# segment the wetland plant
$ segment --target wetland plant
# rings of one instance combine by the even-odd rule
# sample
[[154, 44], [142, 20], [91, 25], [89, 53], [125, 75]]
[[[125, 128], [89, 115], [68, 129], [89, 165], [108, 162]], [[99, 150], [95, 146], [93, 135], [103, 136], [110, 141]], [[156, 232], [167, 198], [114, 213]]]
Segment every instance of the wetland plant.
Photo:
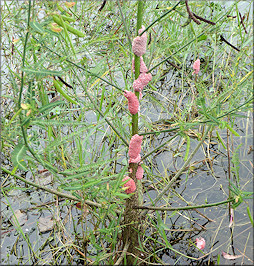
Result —
[[[226, 259], [240, 259], [238, 255], [233, 256], [214, 249], [216, 234], [211, 244], [208, 237], [196, 237], [201, 230], [205, 236], [207, 223], [215, 223], [204, 210], [214, 207], [227, 210], [231, 231], [235, 222], [233, 209], [241, 210], [245, 202], [249, 220], [245, 223], [254, 225], [248, 201], [253, 194], [247, 189], [252, 178], [240, 179], [240, 144], [235, 148], [234, 143], [241, 135], [246, 137], [245, 148], [246, 153], [250, 112], [253, 99], [251, 86], [250, 45], [249, 39], [252, 35], [248, 12], [242, 18], [237, 2], [225, 9], [218, 3], [178, 1], [104, 1], [99, 8], [99, 1], [83, 1], [69, 2], [29, 0], [16, 9], [14, 3], [4, 2], [3, 15], [13, 14], [11, 25], [15, 25], [13, 37], [8, 30], [8, 22], [3, 23], [5, 37], [11, 48], [4, 58], [8, 71], [8, 83], [3, 93], [3, 102], [6, 107], [2, 121], [2, 153], [10, 160], [1, 167], [5, 177], [1, 188], [6, 204], [14, 216], [15, 225], [30, 251], [25, 255], [15, 247], [20, 243], [18, 237], [11, 252], [17, 254], [17, 263], [68, 263], [124, 265], [181, 263], [185, 264], [220, 261], [220, 253]], [[48, 193], [49, 203], [35, 204], [38, 212], [43, 213], [44, 204], [52, 214], [52, 218], [40, 218], [51, 226], [40, 230], [40, 236], [49, 231], [49, 237], [32, 245], [20, 222], [22, 213], [13, 210], [10, 203], [11, 191], [21, 190], [19, 180], [26, 184], [24, 191], [33, 187]], [[222, 179], [216, 167], [220, 159], [226, 166], [225, 174]], [[246, 124], [246, 135], [235, 125], [240, 117]], [[228, 37], [220, 35], [227, 26], [231, 31]], [[45, 258], [44, 247], [49, 247], [50, 259]], [[240, 49], [231, 44], [237, 38]], [[227, 239], [233, 246], [233, 233]], [[220, 196], [213, 197], [214, 186]], [[197, 179], [195, 188], [191, 190], [192, 181]], [[27, 212], [34, 209], [29, 201]], [[222, 219], [215, 227], [221, 230]], [[209, 188], [202, 183], [206, 177]], [[205, 219], [205, 224], [201, 225], [199, 219]], [[168, 254], [169, 260], [164, 260], [164, 254]], [[118, 8], [116, 17], [115, 2]], [[62, 206], [59, 199], [64, 199]], [[215, 257], [209, 256], [214, 251]], [[8, 181], [10, 175], [14, 180]]]

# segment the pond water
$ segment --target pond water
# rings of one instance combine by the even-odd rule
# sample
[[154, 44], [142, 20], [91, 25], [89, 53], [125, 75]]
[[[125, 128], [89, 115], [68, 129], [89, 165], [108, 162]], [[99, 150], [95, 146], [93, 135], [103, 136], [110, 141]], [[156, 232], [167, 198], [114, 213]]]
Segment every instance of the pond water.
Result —
[[[57, 197], [25, 185], [20, 181], [2, 174], [3, 189], [14, 183], [17, 189], [3, 190], [6, 196], [1, 199], [2, 224], [1, 233], [1, 265], [26, 264], [49, 264], [58, 256], [58, 264], [82, 264], [74, 249], [70, 252], [73, 257], [72, 261], [67, 261], [60, 247], [72, 245], [77, 237], [82, 238], [82, 223], [78, 222], [81, 212], [75, 205], [70, 206]], [[202, 236], [206, 241], [205, 256], [196, 261], [178, 255], [170, 249], [160, 251], [157, 246], [159, 256], [165, 264], [192, 265], [212, 265], [216, 263], [218, 256], [223, 252], [231, 254], [243, 255], [240, 259], [229, 261], [220, 256], [220, 265], [236, 264], [253, 265], [253, 229], [246, 211], [247, 203], [250, 208], [250, 212], [253, 213], [253, 202], [250, 198], [236, 208], [233, 214], [234, 220], [233, 225], [229, 228], [229, 211], [226, 205], [203, 209], [198, 212], [192, 211], [179, 212], [174, 214], [168, 212], [162, 217], [165, 225], [167, 237], [173, 248], [188, 256], [198, 258], [204, 255], [194, 247], [196, 237]], [[179, 178], [174, 186], [165, 197], [165, 201], [161, 199], [161, 206], [167, 200], [174, 206], [186, 206], [185, 202], [180, 199], [179, 195], [187, 201], [195, 205], [202, 203], [212, 203], [222, 201], [227, 199], [229, 191], [224, 189], [228, 187], [228, 158], [225, 150], [216, 139], [215, 131], [211, 137], [202, 146], [192, 160], [191, 165]], [[230, 140], [231, 150], [231, 156], [238, 148], [239, 164], [239, 185], [245, 191], [251, 192], [253, 188], [253, 122], [252, 112], [248, 111], [248, 118], [239, 118], [235, 121], [240, 137], [234, 137]], [[180, 169], [184, 162], [182, 155], [186, 147], [181, 138], [176, 138], [167, 145], [159, 152], [144, 161], [146, 165], [152, 164], [157, 175], [157, 182], [164, 178], [168, 179]], [[146, 91], [156, 97], [163, 97], [171, 99], [175, 89], [175, 83], [181, 82], [174, 71], [166, 74], [165, 80], [158, 84], [158, 91], [154, 93]], [[169, 119], [167, 112], [163, 113], [152, 105], [148, 96], [144, 95], [142, 112], [157, 126], [165, 126], [165, 120]], [[46, 226], [49, 226], [53, 217], [60, 223], [64, 224], [66, 231], [56, 230], [51, 230], [44, 232], [40, 232], [40, 218], [46, 218]], [[148, 191], [145, 195], [145, 203], [156, 197], [157, 192], [153, 190], [153, 182], [146, 179], [145, 175], [144, 180], [145, 187]], [[13, 212], [20, 210], [25, 214], [24, 221], [20, 229], [12, 219]], [[155, 147], [170, 138], [170, 134], [166, 133], [161, 135], [151, 144]], [[194, 131], [191, 139], [190, 152], [194, 150], [198, 142]], [[11, 170], [11, 162], [5, 156], [1, 165]], [[96, 121], [97, 117], [91, 111], [88, 115], [86, 121], [91, 122]], [[16, 172], [34, 182], [34, 176], [30, 173]], [[227, 144], [226, 130], [219, 132], [223, 140]], [[86, 226], [94, 227], [88, 213]], [[45, 184], [50, 186], [50, 176], [44, 175], [43, 182], [49, 178]], [[154, 229], [147, 229], [147, 234], [152, 235]], [[151, 216], [156, 220], [156, 213], [152, 212]], [[38, 170], [42, 170], [43, 166], [38, 166]], [[69, 232], [76, 232], [75, 237]], [[35, 176], [41, 178], [42, 173]], [[244, 12], [244, 3], [241, 7]], [[187, 104], [184, 99], [182, 104]], [[230, 1], [224, 5], [230, 5]], [[172, 197], [177, 193], [178, 197]], [[211, 158], [205, 161], [204, 158]], [[33, 254], [34, 250], [38, 254]]]

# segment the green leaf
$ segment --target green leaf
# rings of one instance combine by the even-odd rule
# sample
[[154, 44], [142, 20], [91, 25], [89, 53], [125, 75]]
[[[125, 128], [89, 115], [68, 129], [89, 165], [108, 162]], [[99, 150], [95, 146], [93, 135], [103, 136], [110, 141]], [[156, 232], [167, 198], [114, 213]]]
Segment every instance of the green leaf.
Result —
[[117, 192], [113, 194], [115, 195], [113, 196], [119, 197], [121, 199], [125, 199], [131, 197], [129, 195]]
[[80, 195], [75, 192], [71, 192], [73, 193], [71, 194], [81, 200], [83, 199]]
[[63, 101], [57, 101], [55, 102], [54, 102], [44, 105], [38, 109], [39, 113], [42, 113], [46, 111], [50, 110], [59, 105], [64, 104], [66, 103]]
[[53, 76], [59, 76], [63, 75], [63, 72], [61, 71], [52, 70], [44, 69], [37, 69], [31, 68], [23, 67], [20, 69], [28, 74], [35, 75], [36, 77]]
[[44, 34], [44, 30], [42, 26], [37, 22], [30, 22], [30, 26], [38, 33], [40, 34]]
[[247, 209], [246, 207], [248, 215], [251, 223], [254, 228], [253, 216], [253, 214], [252, 216], [249, 208], [249, 206], [247, 206]]
[[82, 184], [83, 182], [84, 181], [80, 182], [82, 181], [71, 182], [71, 183], [67, 185], [69, 186], [63, 185], [59, 186], [63, 189], [68, 191], [69, 190], [79, 190], [94, 186], [102, 182], [105, 182], [105, 179], [109, 179], [109, 177], [108, 177], [101, 179], [97, 180], [93, 180], [85, 183], [86, 184]]
[[101, 167], [103, 164], [108, 163], [113, 160], [109, 159], [108, 160], [100, 161], [99, 161], [95, 163], [91, 163], [83, 166], [79, 168], [73, 169], [68, 169], [62, 172], [58, 172], [61, 174], [72, 174], [72, 175], [77, 172], [78, 173], [82, 173], [82, 172], [84, 173], [92, 169]]
[[21, 126], [23, 126], [27, 124], [28, 124], [29, 120], [30, 122], [31, 117], [28, 117], [26, 118], [22, 121]]
[[226, 127], [236, 136], [240, 136], [236, 131], [227, 124], [226, 123]]
[[61, 87], [61, 83], [54, 79], [53, 82], [55, 89], [65, 98], [69, 101], [74, 104], [79, 104], [72, 98], [74, 97], [69, 96]]
[[201, 41], [206, 40], [207, 39], [207, 35], [202, 35], [196, 40]]
[[14, 149], [12, 153], [11, 154], [11, 160], [13, 164], [14, 168], [17, 167], [21, 170], [26, 171], [27, 171], [26, 164], [24, 160], [24, 159], [26, 155], [26, 149], [27, 151], [25, 144], [21, 143], [19, 143]]
[[61, 185], [60, 188], [61, 188], [67, 191], [72, 190], [80, 190], [82, 188], [82, 184], [73, 185], [73, 184], [70, 186]]
[[226, 147], [222, 139], [217, 130], [216, 129], [216, 134], [218, 139], [222, 145], [225, 150], [226, 150]]

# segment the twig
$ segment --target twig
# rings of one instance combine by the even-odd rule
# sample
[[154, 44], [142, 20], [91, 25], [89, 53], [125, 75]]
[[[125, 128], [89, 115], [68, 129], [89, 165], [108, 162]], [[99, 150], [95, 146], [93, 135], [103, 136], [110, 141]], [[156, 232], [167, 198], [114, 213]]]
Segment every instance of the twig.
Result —
[[101, 6], [98, 11], [99, 12], [103, 9], [107, 1], [105, 0], [104, 0]]
[[57, 76], [59, 80], [63, 83], [68, 87], [72, 89], [73, 89], [73, 87], [67, 83], [59, 76]]
[[197, 19], [195, 17], [191, 11], [188, 5], [188, 0], [185, 0], [185, 4], [187, 9], [187, 11], [189, 15], [194, 22], [199, 25], [200, 24], [202, 23]]
[[240, 51], [240, 49], [239, 49], [230, 43], [221, 35], [220, 34], [221, 41], [225, 42], [227, 44], [233, 48], [234, 49], [238, 51], [239, 53]]
[[166, 62], [170, 64], [172, 66], [178, 69], [179, 70], [181, 70], [181, 67], [178, 66], [173, 63], [171, 63], [171, 62], [167, 60]]
[[216, 222], [205, 215], [203, 214], [199, 211], [195, 209], [194, 209], [199, 215], [211, 222]]
[[192, 14], [198, 19], [202, 21], [212, 25], [216, 25], [216, 23], [206, 19], [197, 15], [193, 12]]
[[[28, 208], [27, 210], [31, 210], [41, 207], [53, 204], [56, 204], [57, 201], [50, 201], [52, 202], [48, 202], [38, 205], [37, 205], [33, 207]], [[64, 201], [64, 199], [59, 199], [58, 202]]]
[[178, 212], [178, 214], [191, 222], [197, 225], [203, 229], [203, 230], [207, 230], [206, 227], [200, 224], [193, 219], [185, 215], [180, 212]]
[[120, 265], [120, 264], [122, 261], [127, 252], [128, 248], [130, 244], [131, 243], [127, 242], [126, 243], [122, 252], [120, 256], [114, 265]]
[[134, 206], [135, 209], [155, 210], [164, 211], [172, 211], [187, 210], [191, 210], [195, 211], [195, 209], [201, 208], [205, 208], [212, 207], [224, 204], [235, 201], [235, 199], [233, 198], [228, 199], [228, 200], [215, 203], [200, 205], [193, 206], [177, 207], [176, 208], [170, 207], [163, 207], [145, 206]]
[[244, 18], [242, 16], [240, 12], [239, 13], [240, 19], [241, 19], [240, 23], [242, 24], [246, 34], [248, 34], [248, 33], [243, 22]]

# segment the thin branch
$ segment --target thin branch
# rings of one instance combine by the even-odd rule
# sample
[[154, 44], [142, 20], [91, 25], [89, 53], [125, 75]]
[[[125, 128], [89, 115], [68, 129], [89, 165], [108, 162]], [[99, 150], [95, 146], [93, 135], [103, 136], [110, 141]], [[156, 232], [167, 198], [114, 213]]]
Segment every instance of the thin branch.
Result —
[[107, 1], [105, 0], [104, 0], [101, 6], [98, 11], [99, 12], [103, 9]]
[[141, 158], [141, 162], [142, 161], [152, 154], [156, 151], [163, 147], [164, 146], [169, 142], [175, 138], [175, 137], [179, 135], [177, 134], [168, 140], [164, 142], [160, 145], [158, 146], [147, 154]]
[[59, 80], [63, 83], [68, 87], [72, 89], [73, 89], [73, 87], [67, 83], [59, 76], [57, 76]]
[[177, 207], [176, 208], [170, 207], [162, 207], [144, 206], [134, 206], [135, 209], [155, 210], [166, 211], [172, 211], [187, 210], [191, 210], [195, 211], [195, 209], [201, 208], [205, 208], [217, 206], [225, 204], [231, 202], [235, 201], [235, 199], [233, 198], [228, 199], [228, 200], [215, 203], [200, 205], [193, 206]]
[[212, 25], [216, 25], [216, 23], [206, 19], [197, 15], [193, 12], [192, 14], [198, 19], [202, 21]]
[[139, 135], [143, 135], [156, 134], [160, 134], [161, 133], [175, 131], [177, 130], [181, 127], [174, 127], [176, 128], [164, 129], [166, 130], [155, 131], [147, 132], [139, 133]]
[[126, 22], [125, 18], [123, 14], [121, 6], [119, 2], [119, 0], [117, 0], [117, 4], [120, 11], [120, 12], [122, 19], [124, 25], [128, 40], [130, 48], [130, 51], [132, 51], [132, 44], [130, 36]]
[[[27, 31], [25, 39], [24, 47], [23, 52], [22, 63], [22, 67], [26, 66], [25, 65], [25, 61], [26, 51], [27, 43], [29, 35], [30, 18], [31, 10], [31, 0], [29, 2], [28, 14]], [[21, 83], [19, 95], [18, 102], [18, 108], [22, 107], [21, 106], [21, 99], [23, 90], [24, 82], [24, 71], [21, 71]]]
[[181, 70], [181, 67], [178, 66], [173, 63], [171, 63], [168, 59], [167, 62], [168, 63], [172, 66], [179, 70]]
[[242, 16], [240, 12], [239, 13], [240, 19], [241, 19], [240, 23], [242, 24], [246, 34], [248, 34], [248, 33], [243, 22], [244, 18]]
[[220, 34], [221, 41], [225, 42], [227, 44], [233, 48], [234, 49], [238, 51], [239, 53], [240, 51], [240, 49], [239, 49], [230, 43], [221, 35]]
[[202, 23], [197, 19], [195, 17], [191, 11], [188, 5], [188, 0], [185, 0], [185, 3], [187, 11], [189, 15], [194, 22], [199, 25], [200, 24]]

